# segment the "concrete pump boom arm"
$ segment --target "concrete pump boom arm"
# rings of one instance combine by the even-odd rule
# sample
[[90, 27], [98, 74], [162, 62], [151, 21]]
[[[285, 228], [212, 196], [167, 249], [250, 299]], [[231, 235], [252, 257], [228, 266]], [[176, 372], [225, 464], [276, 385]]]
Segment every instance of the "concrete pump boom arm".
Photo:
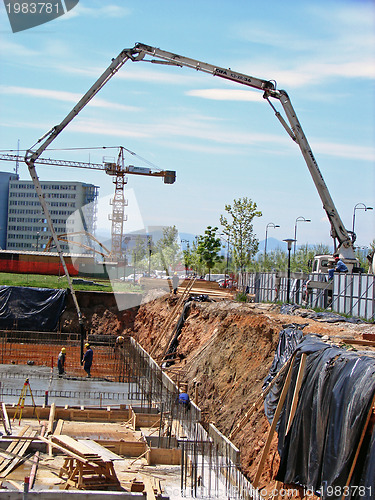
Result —
[[[150, 63], [173, 65], [190, 68], [207, 73], [260, 90], [264, 91], [263, 97], [269, 102], [280, 122], [290, 136], [299, 146], [322, 202], [331, 226], [331, 236], [339, 242], [338, 250], [344, 258], [355, 258], [352, 238], [342, 222], [334, 204], [309, 144], [287, 93], [283, 90], [277, 90], [274, 81], [260, 79], [234, 71], [229, 68], [223, 68], [162, 50], [138, 42], [133, 49], [133, 60], [143, 60], [146, 55], [154, 57]], [[285, 112], [289, 125], [271, 103], [269, 98], [274, 98], [279, 100]]]
[[[263, 91], [263, 96], [270, 104], [280, 122], [290, 136], [299, 146], [319, 194], [331, 225], [331, 236], [339, 241], [338, 250], [343, 257], [354, 258], [354, 251], [352, 239], [342, 223], [305, 135], [288, 96], [285, 91], [277, 90], [274, 81], [260, 79], [234, 71], [229, 68], [223, 68], [179, 55], [164, 51], [138, 42], [133, 48], [125, 49], [115, 58], [104, 72], [65, 118], [48, 132], [31, 148], [26, 152], [25, 160], [47, 219], [56, 247], [59, 253], [68, 277], [58, 239], [55, 233], [35, 168], [35, 163], [40, 156], [62, 131], [78, 114], [121, 67], [129, 60], [134, 62], [143, 60], [146, 55], [156, 58], [148, 62], [190, 68], [207, 73]], [[269, 98], [274, 98], [279, 100], [284, 110], [289, 124], [274, 107]], [[76, 303], [74, 291], [72, 291], [74, 303]]]

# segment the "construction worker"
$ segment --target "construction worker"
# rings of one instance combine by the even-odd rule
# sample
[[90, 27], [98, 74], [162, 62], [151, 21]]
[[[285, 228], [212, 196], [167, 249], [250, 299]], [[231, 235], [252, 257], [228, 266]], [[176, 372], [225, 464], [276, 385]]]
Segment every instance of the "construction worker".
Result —
[[333, 278], [334, 272], [345, 273], [349, 272], [348, 271], [348, 269], [344, 262], [340, 259], [338, 255], [335, 255], [334, 258], [335, 262], [335, 266], [333, 269], [329, 269], [329, 279], [332, 280]]
[[82, 360], [83, 367], [87, 374], [88, 379], [89, 378], [91, 377], [91, 373], [90, 372], [93, 360], [93, 351], [91, 348], [89, 342], [85, 344], [86, 351]]
[[57, 366], [58, 368], [58, 373], [60, 377], [65, 373], [65, 365], [66, 351], [65, 347], [62, 347], [60, 352], [58, 356]]
[[172, 278], [172, 282], [173, 292], [175, 294], [177, 294], [177, 291], [179, 283], [179, 278], [177, 274], [177, 272], [175, 272]]
[[185, 392], [181, 392], [178, 397], [178, 403], [184, 407], [185, 411], [189, 410], [190, 408], [190, 400], [189, 395]]

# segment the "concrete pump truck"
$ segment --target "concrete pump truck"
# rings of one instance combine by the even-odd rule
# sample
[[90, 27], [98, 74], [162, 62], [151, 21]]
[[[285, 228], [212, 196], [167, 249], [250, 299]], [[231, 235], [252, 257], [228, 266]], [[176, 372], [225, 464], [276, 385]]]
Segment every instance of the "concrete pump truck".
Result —
[[[256, 78], [225, 68], [220, 67], [172, 53], [137, 42], [133, 48], [125, 49], [113, 60], [109, 66], [60, 124], [55, 126], [48, 132], [26, 153], [25, 158], [39, 197], [44, 208], [46, 207], [35, 170], [35, 163], [43, 152], [70, 122], [86, 105], [119, 69], [128, 61], [136, 62], [145, 61], [158, 64], [181, 67], [187, 67], [263, 91], [263, 98], [269, 103], [279, 121], [290, 137], [299, 147], [320, 197], [331, 226], [331, 235], [334, 241], [334, 253], [340, 256], [347, 266], [350, 273], [355, 272], [360, 272], [359, 263], [355, 255], [354, 243], [356, 238], [354, 233], [346, 229], [338, 213], [309, 144], [286, 91], [277, 89], [274, 81]], [[333, 256], [329, 255], [315, 257], [313, 264], [313, 273], [326, 273], [334, 262]], [[285, 113], [286, 119], [277, 110], [271, 100], [279, 101]], [[375, 267], [374, 254], [369, 256], [370, 264], [369, 273], [375, 273]], [[53, 227], [51, 223], [50, 231], [54, 235]], [[56, 237], [56, 247], [60, 248]]]

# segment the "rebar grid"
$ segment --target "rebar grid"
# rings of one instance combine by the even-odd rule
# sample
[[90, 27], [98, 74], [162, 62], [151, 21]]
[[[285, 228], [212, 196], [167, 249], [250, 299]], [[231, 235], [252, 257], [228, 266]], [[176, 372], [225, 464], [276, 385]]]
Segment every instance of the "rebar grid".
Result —
[[[176, 446], [176, 441], [182, 450], [181, 479], [181, 492], [183, 496], [204, 497], [224, 497], [228, 499], [260, 499], [259, 495], [239, 469], [239, 452], [230, 441], [219, 433], [212, 425], [207, 432], [201, 425], [201, 410], [192, 402], [188, 408], [178, 402], [179, 388], [136, 341], [132, 337], [125, 338], [122, 344], [117, 344], [109, 337], [107, 343], [102, 337], [100, 343], [91, 342], [94, 352], [93, 377], [123, 383], [123, 390], [116, 392], [60, 390], [51, 391], [50, 396], [68, 400], [87, 399], [94, 403], [103, 403], [120, 404], [127, 400], [134, 401], [134, 411], [148, 413], [160, 413], [160, 422], [158, 430], [158, 446], [171, 448]], [[39, 366], [51, 367], [50, 376], [57, 376], [55, 365], [59, 349], [63, 346], [67, 349], [66, 371], [71, 375], [77, 374], [83, 376], [80, 360], [80, 342], [76, 334], [62, 338], [60, 333], [11, 332], [0, 332], [0, 362], [26, 364], [29, 359]], [[0, 394], [19, 396], [20, 391], [8, 387], [1, 381]], [[0, 378], [6, 380], [12, 377], [11, 373], [3, 372]], [[39, 398], [44, 396], [44, 391], [36, 390], [34, 396]], [[48, 380], [48, 375], [44, 373], [39, 377]]]

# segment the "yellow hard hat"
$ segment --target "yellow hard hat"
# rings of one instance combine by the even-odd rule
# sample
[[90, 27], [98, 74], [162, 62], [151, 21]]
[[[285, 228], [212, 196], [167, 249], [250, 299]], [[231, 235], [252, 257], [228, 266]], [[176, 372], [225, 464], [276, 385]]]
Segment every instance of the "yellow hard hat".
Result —
[[62, 353], [66, 353], [66, 349], [63, 347], [62, 346], [61, 351]]
[[91, 344], [87, 343], [85, 345], [86, 348], [90, 347], [90, 345]]

